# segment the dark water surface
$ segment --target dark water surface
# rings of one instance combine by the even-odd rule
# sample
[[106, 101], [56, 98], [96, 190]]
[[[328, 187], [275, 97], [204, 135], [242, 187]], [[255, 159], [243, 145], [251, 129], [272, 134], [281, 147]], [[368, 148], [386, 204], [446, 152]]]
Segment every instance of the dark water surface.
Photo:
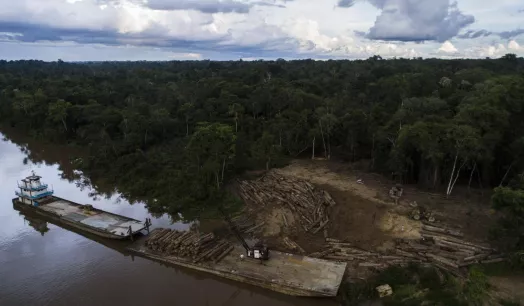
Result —
[[[296, 298], [194, 272], [184, 269], [169, 267], [141, 258], [131, 256], [121, 249], [118, 243], [101, 243], [29, 215], [24, 215], [13, 209], [12, 202], [17, 180], [24, 178], [33, 170], [43, 177], [43, 181], [53, 186], [56, 195], [80, 203], [93, 203], [95, 207], [141, 220], [150, 217], [155, 227], [187, 228], [186, 224], [171, 224], [169, 217], [153, 218], [142, 204], [131, 205], [124, 200], [118, 201], [117, 194], [109, 199], [93, 199], [88, 188], [81, 188], [73, 181], [68, 180], [74, 171], [69, 167], [70, 152], [61, 147], [39, 144], [9, 132], [10, 140], [3, 139], [4, 135], [0, 133], [0, 306], [23, 305], [65, 305], [70, 306], [92, 305], [99, 306], [110, 305], [147, 306], [151, 305], [224, 306], [278, 306], [297, 305], [312, 306], [337, 305], [333, 300]], [[13, 142], [21, 144], [29, 141], [30, 155]], [[36, 229], [48, 227], [48, 231], [43, 234]]]

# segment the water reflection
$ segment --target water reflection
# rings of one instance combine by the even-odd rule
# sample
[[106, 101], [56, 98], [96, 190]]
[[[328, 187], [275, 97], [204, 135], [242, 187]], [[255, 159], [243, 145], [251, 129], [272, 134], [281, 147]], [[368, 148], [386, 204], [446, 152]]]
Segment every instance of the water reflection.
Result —
[[[70, 156], [79, 156], [76, 152], [70, 153], [63, 148], [36, 143], [10, 132], [8, 140], [0, 141], [0, 247], [0, 306], [21, 305], [95, 305], [99, 306], [110, 305], [142, 306], [147, 305], [189, 305], [193, 306], [214, 305], [286, 306], [297, 305], [333, 305], [333, 300], [297, 299], [254, 287], [212, 277], [208, 274], [198, 273], [184, 269], [169, 267], [142, 258], [130, 256], [125, 250], [125, 245], [93, 236], [81, 235], [72, 229], [63, 228], [39, 217], [15, 210], [11, 201], [13, 197], [17, 180], [27, 176], [34, 169], [47, 183], [52, 185], [57, 195], [79, 203], [92, 203], [98, 208], [137, 219], [152, 218], [153, 227], [171, 227], [179, 229], [188, 228], [187, 224], [172, 223], [168, 216], [152, 216], [142, 203], [131, 205], [116, 193], [101, 197], [71, 165]], [[106, 189], [114, 192], [114, 188]]]
[[[43, 236], [45, 233], [49, 231], [49, 229], [45, 220], [42, 220], [35, 217], [25, 215], [24, 218], [24, 220], [28, 222], [27, 224], [33, 228]], [[20, 213], [21, 215], [23, 214], [21, 213]]]

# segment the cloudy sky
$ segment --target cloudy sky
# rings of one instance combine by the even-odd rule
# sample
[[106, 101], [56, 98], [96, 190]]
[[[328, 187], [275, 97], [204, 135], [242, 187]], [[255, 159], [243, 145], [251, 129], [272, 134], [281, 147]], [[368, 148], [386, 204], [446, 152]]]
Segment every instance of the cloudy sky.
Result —
[[498, 57], [510, 52], [524, 57], [524, 0], [459, 0], [455, 2], [448, 0], [0, 0], [0, 59], [31, 59], [75, 61], [92, 60], [147, 60], [240, 59], [313, 58], [317, 59], [336, 58], [367, 58], [374, 55], [385, 57], [468, 57], [473, 58]]

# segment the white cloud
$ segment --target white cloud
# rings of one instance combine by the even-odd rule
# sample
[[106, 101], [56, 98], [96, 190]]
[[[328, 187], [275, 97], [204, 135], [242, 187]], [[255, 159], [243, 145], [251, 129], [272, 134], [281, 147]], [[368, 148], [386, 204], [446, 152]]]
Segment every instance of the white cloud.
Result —
[[[18, 0], [4, 2], [0, 11], [0, 58], [30, 57], [51, 59], [53, 46], [63, 59], [79, 60], [78, 56], [93, 57], [86, 51], [95, 48], [103, 48], [109, 52], [108, 59], [115, 59], [120, 52], [122, 59], [139, 58], [131, 53], [140, 51], [144, 58], [212, 58], [285, 58], [302, 57], [364, 58], [376, 55], [388, 57], [441, 56], [495, 57], [504, 52], [512, 52], [523, 56], [524, 35], [512, 37], [510, 42], [494, 36], [482, 36], [472, 39], [453, 38], [471, 19], [470, 14], [481, 22], [479, 28], [494, 32], [509, 32], [524, 26], [523, 21], [508, 25], [504, 14], [513, 9], [517, 2], [510, 0], [499, 0], [497, 7], [488, 6], [486, 1], [460, 0], [461, 11], [448, 0], [376, 0], [342, 1], [346, 8], [337, 7], [338, 0], [313, 1], [309, 0], [175, 0], [43, 0]], [[72, 56], [64, 56], [62, 51], [71, 49], [86, 50]], [[425, 38], [445, 41], [441, 44], [434, 41], [416, 42]], [[374, 40], [369, 38], [383, 38], [389, 42]], [[485, 18], [489, 13], [491, 22], [486, 22]], [[368, 37], [363, 36], [362, 32], [368, 32]], [[129, 46], [122, 50], [119, 46]]]
[[172, 53], [169, 57], [169, 58], [177, 60], [198, 60], [203, 59], [203, 58], [202, 54], [196, 53]]
[[515, 40], [511, 40], [508, 44], [508, 49], [512, 51], [518, 52], [519, 51], [523, 51], [524, 49], [524, 47], [521, 47]]
[[458, 52], [457, 48], [449, 41], [447, 41], [443, 43], [438, 50], [440, 52], [446, 53], [451, 54], [449, 53], [454, 53]]
[[368, 34], [369, 38], [388, 40], [418, 41], [432, 40], [443, 41], [451, 38], [457, 35], [460, 30], [474, 22], [474, 17], [463, 13], [459, 10], [456, 3], [451, 3], [450, 0], [367, 0], [382, 11], [377, 18], [374, 25], [370, 30]]

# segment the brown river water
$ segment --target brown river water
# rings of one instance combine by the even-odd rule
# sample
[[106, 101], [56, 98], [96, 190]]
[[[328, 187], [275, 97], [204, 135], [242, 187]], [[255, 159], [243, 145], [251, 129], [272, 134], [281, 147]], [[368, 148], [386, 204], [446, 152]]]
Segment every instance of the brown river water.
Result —
[[[18, 180], [27, 176], [33, 170], [43, 177], [43, 181], [53, 186], [56, 195], [80, 203], [92, 203], [95, 207], [141, 220], [150, 217], [154, 227], [188, 228], [187, 224], [172, 224], [167, 216], [156, 218], [150, 215], [142, 203], [131, 205], [124, 200], [118, 201], [117, 195], [107, 199], [93, 199], [90, 188], [81, 188], [70, 178], [73, 171], [70, 167], [68, 151], [63, 148], [40, 144], [10, 131], [8, 140], [5, 134], [0, 133], [0, 306], [12, 306], [63, 305], [72, 306], [92, 305], [99, 306], [109, 305], [144, 306], [154, 305], [213, 306], [258, 306], [286, 306], [290, 305], [317, 306], [332, 306], [337, 304], [334, 300], [299, 298], [283, 295], [259, 288], [176, 267], [168, 267], [158, 263], [129, 255], [116, 243], [101, 243], [29, 215], [23, 215], [13, 209], [11, 201]], [[48, 228], [44, 234], [36, 229]], [[22, 146], [29, 148], [30, 152], [22, 150]]]

